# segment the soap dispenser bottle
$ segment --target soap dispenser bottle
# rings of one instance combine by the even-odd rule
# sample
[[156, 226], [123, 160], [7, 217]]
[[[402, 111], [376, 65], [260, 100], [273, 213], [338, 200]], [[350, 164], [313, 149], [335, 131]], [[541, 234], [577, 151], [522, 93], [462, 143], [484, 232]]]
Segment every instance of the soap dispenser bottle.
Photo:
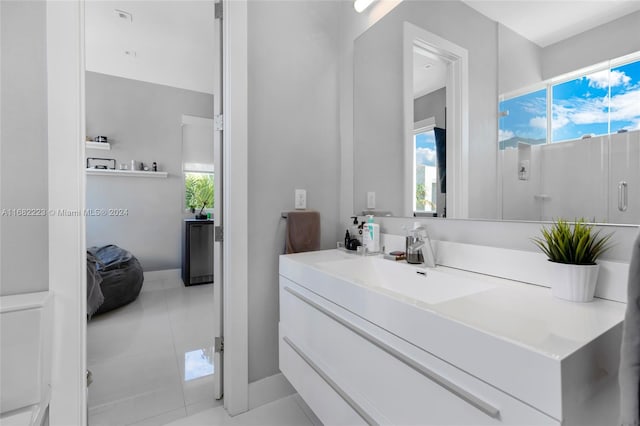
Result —
[[363, 230], [363, 245], [369, 253], [376, 253], [380, 251], [380, 229], [379, 224], [374, 223], [374, 219], [373, 215], [367, 215], [368, 219], [366, 224]]
[[358, 226], [358, 217], [356, 216], [352, 216], [351, 219], [353, 220], [349, 230], [351, 239], [358, 239], [359, 241], [360, 231], [359, 233], [360, 230]]

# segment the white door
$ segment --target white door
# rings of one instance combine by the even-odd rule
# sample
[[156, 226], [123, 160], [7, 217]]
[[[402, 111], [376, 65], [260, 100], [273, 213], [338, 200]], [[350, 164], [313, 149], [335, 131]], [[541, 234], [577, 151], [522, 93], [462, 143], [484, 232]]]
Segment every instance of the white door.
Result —
[[[216, 345], [214, 356], [214, 399], [221, 399], [223, 395], [223, 353], [222, 349], [223, 335], [223, 299], [222, 286], [223, 282], [222, 259], [223, 255], [222, 238], [223, 221], [222, 212], [223, 189], [222, 156], [222, 128], [221, 124], [222, 112], [222, 38], [223, 34], [221, 18], [216, 17], [214, 34], [218, 38], [214, 44], [215, 48], [214, 55], [216, 59], [214, 70], [214, 114], [216, 118], [214, 128], [214, 192], [215, 196], [214, 209], [214, 216], [216, 235], [214, 246], [214, 338]], [[215, 4], [220, 8], [222, 2]]]

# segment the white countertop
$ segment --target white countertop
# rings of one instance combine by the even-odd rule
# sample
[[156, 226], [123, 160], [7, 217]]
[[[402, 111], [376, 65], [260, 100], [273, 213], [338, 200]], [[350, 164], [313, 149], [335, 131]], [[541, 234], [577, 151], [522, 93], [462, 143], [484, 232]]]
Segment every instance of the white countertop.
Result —
[[[585, 303], [570, 302], [554, 298], [548, 288], [456, 269], [438, 266], [437, 271], [444, 273], [489, 284], [488, 289], [479, 292], [432, 304], [417, 300], [389, 290], [367, 285], [366, 279], [338, 276], [357, 285], [431, 312], [448, 319], [456, 321], [482, 332], [525, 346], [542, 354], [557, 359], [565, 358], [600, 335], [623, 321], [626, 304], [596, 298], [593, 302]], [[297, 262], [334, 276], [339, 275], [330, 269], [325, 267], [325, 263], [342, 260], [357, 259], [356, 255], [337, 250], [326, 250], [282, 256], [286, 261]], [[417, 268], [402, 261], [408, 267]]]
[[[356, 255], [335, 249], [280, 256], [280, 275], [441, 359], [562, 421], [585, 409], [585, 401], [599, 392], [605, 382], [616, 379], [621, 334], [626, 304], [597, 298], [593, 302], [576, 303], [554, 298], [549, 288], [442, 266], [432, 270], [382, 259], [370, 262]], [[424, 286], [429, 286], [429, 277], [437, 282], [442, 294], [422, 290], [416, 269], [428, 272]], [[349, 269], [350, 260], [361, 259], [365, 262], [353, 262], [353, 270]], [[411, 268], [408, 273], [397, 268]], [[379, 262], [392, 262], [389, 267]]]

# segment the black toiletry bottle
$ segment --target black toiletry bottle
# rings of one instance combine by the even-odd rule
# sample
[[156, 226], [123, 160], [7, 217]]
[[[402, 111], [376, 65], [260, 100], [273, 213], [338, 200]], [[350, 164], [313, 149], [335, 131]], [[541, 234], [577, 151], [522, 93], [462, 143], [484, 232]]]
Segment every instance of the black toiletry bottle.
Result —
[[344, 247], [347, 248], [349, 244], [349, 242], [351, 238], [348, 230], [346, 230], [346, 233], [344, 239]]

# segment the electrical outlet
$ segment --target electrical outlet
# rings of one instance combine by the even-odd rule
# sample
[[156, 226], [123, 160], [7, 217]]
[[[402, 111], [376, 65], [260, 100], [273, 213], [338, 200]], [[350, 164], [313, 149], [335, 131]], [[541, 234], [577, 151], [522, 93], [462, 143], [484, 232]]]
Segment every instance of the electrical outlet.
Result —
[[295, 209], [306, 209], [306, 190], [302, 189], [296, 189], [295, 192]]
[[375, 192], [367, 192], [367, 208], [370, 209], [374, 209], [375, 207], [376, 202], [375, 201]]

